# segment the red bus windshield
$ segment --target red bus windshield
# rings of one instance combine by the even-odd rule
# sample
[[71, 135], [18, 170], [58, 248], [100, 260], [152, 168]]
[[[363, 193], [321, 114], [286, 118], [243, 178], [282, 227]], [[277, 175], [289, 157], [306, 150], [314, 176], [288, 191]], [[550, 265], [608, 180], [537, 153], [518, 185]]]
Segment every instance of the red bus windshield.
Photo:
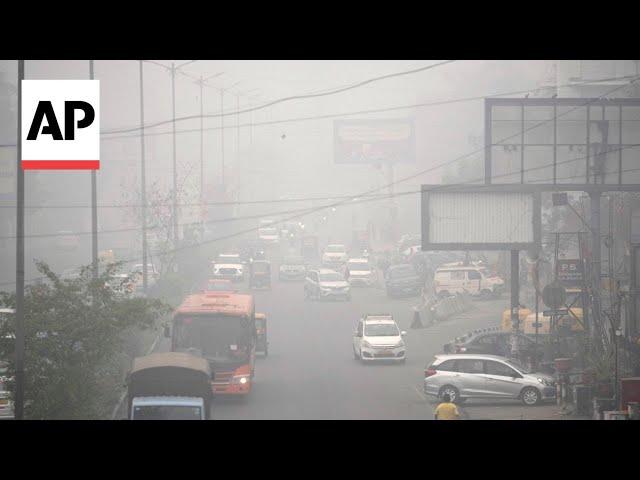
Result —
[[174, 351], [184, 351], [203, 356], [217, 363], [234, 363], [248, 361], [253, 347], [255, 328], [255, 324], [252, 319], [244, 317], [217, 315], [197, 315], [181, 314], [174, 319], [173, 345]]

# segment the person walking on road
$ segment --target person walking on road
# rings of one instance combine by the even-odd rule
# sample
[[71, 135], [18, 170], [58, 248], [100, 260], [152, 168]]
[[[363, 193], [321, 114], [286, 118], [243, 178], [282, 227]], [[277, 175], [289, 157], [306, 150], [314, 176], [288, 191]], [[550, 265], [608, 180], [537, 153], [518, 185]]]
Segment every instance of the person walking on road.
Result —
[[437, 407], [435, 411], [435, 420], [460, 420], [460, 414], [456, 405], [451, 402], [450, 394], [444, 394], [442, 399], [443, 401]]

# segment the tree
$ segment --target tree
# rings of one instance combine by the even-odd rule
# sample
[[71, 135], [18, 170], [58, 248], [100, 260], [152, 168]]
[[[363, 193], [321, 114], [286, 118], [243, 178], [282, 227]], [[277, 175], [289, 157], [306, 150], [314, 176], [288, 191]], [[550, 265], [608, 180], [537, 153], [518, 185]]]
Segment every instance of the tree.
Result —
[[[116, 264], [108, 265], [97, 279], [93, 280], [90, 266], [83, 267], [78, 278], [63, 281], [44, 263], [38, 262], [38, 270], [47, 278], [43, 283], [25, 287], [25, 419], [106, 419], [122, 387], [122, 370], [118, 362], [128, 339], [136, 329], [148, 329], [156, 326], [156, 320], [168, 312], [170, 308], [158, 299], [123, 297], [105, 286], [120, 265]], [[4, 341], [0, 346], [0, 358], [8, 360], [10, 375], [14, 375], [15, 370], [13, 342], [9, 341], [14, 333], [14, 324], [0, 325], [0, 336]], [[2, 292], [0, 296], [0, 305], [15, 309], [15, 294]]]
[[[146, 205], [147, 236], [151, 253], [157, 254], [160, 262], [159, 267], [162, 273], [172, 271], [175, 260], [173, 229], [172, 203], [173, 191], [162, 189], [158, 183], [154, 182], [147, 190]], [[141, 194], [139, 188], [123, 188], [123, 203], [134, 205], [125, 210], [125, 215], [134, 220], [137, 225], [143, 225], [143, 209], [140, 203]]]

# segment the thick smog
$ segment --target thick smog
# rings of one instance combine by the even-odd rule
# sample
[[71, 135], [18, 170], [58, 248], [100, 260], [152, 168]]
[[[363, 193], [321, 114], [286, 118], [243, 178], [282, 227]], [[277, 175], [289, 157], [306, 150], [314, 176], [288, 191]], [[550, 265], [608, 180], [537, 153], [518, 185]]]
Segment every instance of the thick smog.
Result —
[[638, 419], [640, 414], [640, 348], [638, 286], [640, 279], [640, 60], [160, 60], [0, 60], [0, 418], [43, 420], [590, 420]]

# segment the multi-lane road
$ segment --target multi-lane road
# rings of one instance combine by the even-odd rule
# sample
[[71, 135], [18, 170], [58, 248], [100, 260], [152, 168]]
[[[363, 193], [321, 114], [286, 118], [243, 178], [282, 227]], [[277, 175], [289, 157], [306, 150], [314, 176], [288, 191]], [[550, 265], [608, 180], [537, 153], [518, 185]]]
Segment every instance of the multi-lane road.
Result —
[[[274, 279], [272, 291], [254, 291], [257, 311], [267, 313], [268, 320], [269, 357], [257, 359], [254, 388], [248, 399], [218, 399], [214, 405], [213, 419], [433, 419], [433, 403], [422, 393], [422, 383], [425, 364], [439, 352], [446, 341], [473, 328], [498, 325], [500, 313], [509, 299], [475, 303], [476, 310], [421, 330], [411, 330], [412, 310], [418, 299], [388, 299], [381, 288], [353, 288], [351, 301], [306, 301], [303, 296], [303, 283], [279, 282]], [[406, 330], [407, 360], [404, 365], [362, 364], [354, 359], [351, 343], [353, 331], [358, 318], [366, 313], [392, 313], [402, 329]], [[166, 349], [168, 345], [164, 342], [159, 345], [159, 349]]]

